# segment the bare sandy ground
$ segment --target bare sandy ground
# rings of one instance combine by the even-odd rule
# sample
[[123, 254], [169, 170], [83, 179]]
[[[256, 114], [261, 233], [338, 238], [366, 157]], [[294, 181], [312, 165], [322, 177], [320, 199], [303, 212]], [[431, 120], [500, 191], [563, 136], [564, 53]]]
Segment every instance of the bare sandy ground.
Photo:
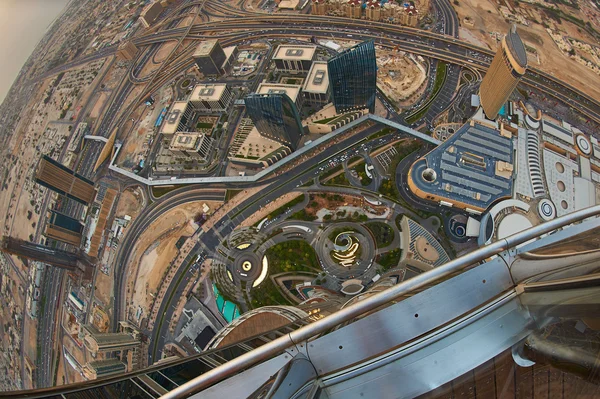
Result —
[[[529, 26], [518, 25], [517, 29], [524, 42], [536, 48], [540, 56], [540, 64], [534, 66], [571, 85], [594, 98], [600, 98], [600, 78], [593, 71], [571, 59], [560, 51], [542, 25], [531, 22]], [[495, 2], [488, 0], [460, 0], [458, 6], [453, 5], [464, 29], [461, 29], [461, 38], [479, 45], [485, 43], [488, 48], [495, 51], [497, 47], [496, 40], [488, 32], [495, 32], [504, 33], [508, 31], [510, 26], [501, 14], [497, 11]], [[596, 43], [594, 39], [588, 36], [583, 30], [580, 34], [576, 26], [563, 20], [561, 25], [556, 25], [563, 31], [571, 37], [592, 43]], [[467, 27], [462, 21], [467, 15], [474, 19], [474, 27]], [[544, 20], [548, 23], [553, 24], [544, 15], [538, 12], [538, 22]], [[471, 35], [465, 34], [465, 30], [469, 31]], [[521, 2], [521, 6], [528, 6]], [[535, 6], [532, 13], [536, 13]]]
[[126, 215], [131, 216], [132, 220], [140, 213], [142, 206], [143, 199], [140, 186], [136, 186], [135, 188], [130, 187], [123, 191], [120, 196], [115, 213], [115, 217], [122, 217]]
[[100, 115], [100, 113], [109, 96], [109, 92], [101, 92], [98, 96], [93, 108], [92, 109], [89, 116], [92, 118], [98, 118]]
[[197, 228], [192, 219], [201, 212], [202, 204], [206, 203], [211, 209], [215, 209], [220, 203], [212, 201], [196, 201], [181, 205], [168, 211], [159, 219], [152, 223], [140, 238], [134, 250], [134, 255], [131, 261], [131, 266], [128, 272], [128, 294], [130, 305], [135, 309], [142, 308], [144, 316], [148, 314], [149, 307], [160, 286], [164, 275], [170, 263], [177, 256], [178, 251], [175, 245], [181, 236], [191, 236]]

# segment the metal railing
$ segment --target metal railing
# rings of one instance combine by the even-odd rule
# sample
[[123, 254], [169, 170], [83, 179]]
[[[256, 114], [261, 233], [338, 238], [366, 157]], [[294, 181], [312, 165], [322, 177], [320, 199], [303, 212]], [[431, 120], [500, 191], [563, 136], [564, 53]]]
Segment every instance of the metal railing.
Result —
[[600, 214], [600, 204], [589, 208], [583, 209], [531, 228], [500, 240], [417, 276], [369, 297], [320, 320], [291, 332], [232, 360], [201, 375], [174, 389], [160, 398], [165, 399], [179, 399], [198, 392], [235, 374], [268, 359], [285, 350], [319, 335], [339, 325], [380, 307], [412, 291], [434, 283], [447, 276], [465, 269], [474, 263], [479, 262], [552, 231]]

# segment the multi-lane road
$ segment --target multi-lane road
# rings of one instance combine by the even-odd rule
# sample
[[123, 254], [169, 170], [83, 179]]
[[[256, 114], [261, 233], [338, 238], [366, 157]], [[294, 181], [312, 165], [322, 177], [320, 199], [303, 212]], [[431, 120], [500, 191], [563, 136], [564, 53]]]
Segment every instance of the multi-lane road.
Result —
[[[354, 40], [373, 39], [377, 44], [445, 61], [454, 65], [484, 72], [489, 66], [493, 52], [458, 41], [458, 20], [448, 0], [435, 0], [434, 4], [442, 34], [370, 21], [308, 15], [274, 15], [238, 10], [218, 2], [208, 2], [203, 12], [207, 15], [230, 16], [229, 20], [204, 23], [182, 28], [173, 27], [187, 7], [202, 5], [205, 1], [197, 1], [185, 4], [173, 12], [162, 24], [167, 28], [161, 32], [156, 31], [136, 37], [132, 41], [144, 51], [129, 69], [127, 77], [113, 94], [96, 131], [104, 138], [125, 121], [136, 104], [123, 111], [123, 104], [131, 93], [133, 84], [142, 83], [148, 85], [138, 101], [190, 66], [189, 51], [166, 62], [150, 77], [139, 77], [141, 71], [163, 42], [182, 39], [201, 40], [209, 37], [222, 39], [224, 46], [260, 38], [284, 38], [307, 37], [347, 39], [350, 34]], [[321, 153], [282, 175], [265, 180], [270, 184], [266, 190], [244, 201], [215, 224], [215, 229], [201, 235], [196, 249], [213, 248], [243, 220], [268, 202], [293, 189], [315, 175], [315, 166], [375, 131], [374, 127], [351, 138], [330, 146]], [[125, 278], [131, 251], [142, 232], [154, 221], [174, 206], [194, 200], [223, 198], [224, 189], [244, 189], [243, 184], [217, 186], [204, 191], [180, 189], [165, 195], [150, 206], [132, 224], [119, 248], [115, 269], [115, 299], [113, 315], [113, 327], [125, 316]], [[600, 105], [596, 100], [540, 71], [531, 69], [523, 82], [575, 108], [594, 121], [600, 123]], [[182, 266], [170, 285], [159, 311], [160, 317], [153, 332], [150, 351], [151, 361], [156, 360], [157, 352], [164, 344], [165, 333], [174, 309], [170, 298], [177, 298], [192, 275]], [[116, 48], [108, 48], [61, 66], [40, 76], [39, 80], [98, 59], [114, 55]], [[100, 143], [89, 143], [84, 150], [84, 156], [78, 168], [79, 172], [89, 177], [101, 148]], [[51, 374], [51, 352], [45, 351], [41, 366]], [[50, 277], [47, 284], [53, 285], [55, 277]], [[52, 330], [47, 326], [40, 331]], [[47, 333], [44, 339], [53, 336]]]

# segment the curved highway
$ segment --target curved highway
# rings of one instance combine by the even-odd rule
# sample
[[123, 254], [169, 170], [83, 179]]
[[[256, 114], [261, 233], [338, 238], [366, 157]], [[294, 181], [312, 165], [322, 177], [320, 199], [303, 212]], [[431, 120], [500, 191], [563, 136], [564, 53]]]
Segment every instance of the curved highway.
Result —
[[[353, 40], [374, 39], [377, 44], [425, 56], [483, 72], [487, 70], [494, 54], [488, 50], [458, 41], [458, 21], [448, 0], [434, 0], [443, 24], [444, 35], [412, 28], [370, 21], [327, 16], [301, 15], [266, 15], [262, 13], [238, 10], [223, 4], [202, 0], [183, 5], [168, 15], [160, 24], [168, 29], [157, 33], [156, 28], [132, 40], [139, 48], [148, 46], [133, 64], [128, 73], [130, 79], [119, 87], [99, 128], [102, 136], [126, 121], [137, 104], [122, 110], [123, 103], [131, 91], [133, 82], [148, 84], [135, 101], [139, 101], [169, 81], [174, 76], [194, 64], [190, 57], [194, 46], [189, 44], [181, 54], [171, 58], [172, 53], [156, 72], [147, 77], [138, 77], [141, 70], [162, 43], [176, 39], [180, 45], [184, 39], [201, 40], [209, 37], [222, 39], [224, 46], [241, 43], [246, 40], [274, 37], [288, 37], [347, 38], [351, 34]], [[265, 182], [271, 183], [264, 191], [247, 199], [215, 223], [215, 229], [201, 235], [197, 248], [213, 248], [242, 221], [270, 201], [293, 189], [316, 175], [315, 170], [318, 163], [333, 157], [338, 152], [349, 146], [354, 145], [380, 128], [374, 126], [354, 136], [327, 148], [313, 158], [283, 174], [269, 178]], [[224, 199], [224, 189], [241, 189], [245, 184], [222, 185], [204, 190], [182, 188], [163, 196], [144, 210], [129, 227], [118, 251], [115, 264], [115, 293], [113, 315], [113, 327], [125, 317], [126, 271], [132, 249], [140, 236], [153, 221], [175, 206], [197, 200]], [[536, 69], [530, 69], [523, 82], [577, 109], [591, 119], [600, 123], [600, 103], [574, 88]], [[159, 307], [159, 318], [152, 333], [150, 350], [151, 362], [156, 359], [157, 351], [164, 343], [164, 332], [174, 311], [168, 298]], [[186, 9], [205, 4], [206, 15], [228, 15], [229, 20], [208, 22], [181, 28], [169, 28], [177, 23]], [[191, 276], [181, 266], [169, 287], [165, 298], [177, 297]], [[43, 75], [48, 76], [92, 60], [113, 55], [116, 49], [111, 49], [73, 61]]]

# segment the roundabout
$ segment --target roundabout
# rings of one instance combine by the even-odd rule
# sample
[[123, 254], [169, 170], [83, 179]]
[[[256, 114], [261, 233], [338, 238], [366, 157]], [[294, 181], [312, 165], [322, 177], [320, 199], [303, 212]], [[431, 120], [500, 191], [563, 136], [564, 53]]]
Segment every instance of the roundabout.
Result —
[[242, 251], [236, 250], [231, 254], [234, 256], [235, 260], [233, 264], [233, 270], [235, 275], [240, 281], [251, 282], [255, 281], [259, 276], [261, 272], [261, 264], [259, 255], [247, 249]]
[[372, 265], [376, 250], [375, 243], [366, 228], [359, 224], [355, 223], [335, 223], [326, 227], [318, 233], [315, 246], [321, 265], [327, 274], [336, 279], [342, 281], [355, 278], [360, 279]]

